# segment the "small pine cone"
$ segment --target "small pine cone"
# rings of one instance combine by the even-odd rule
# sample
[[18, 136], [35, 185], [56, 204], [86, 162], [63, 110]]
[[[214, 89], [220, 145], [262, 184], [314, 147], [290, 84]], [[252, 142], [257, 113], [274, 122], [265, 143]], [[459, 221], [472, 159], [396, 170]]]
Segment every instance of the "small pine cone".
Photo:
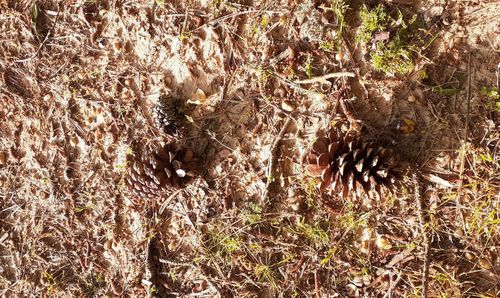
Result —
[[395, 160], [391, 151], [363, 141], [358, 137], [340, 134], [335, 129], [328, 133], [326, 137], [321, 137], [316, 140], [305, 158], [307, 171], [313, 176], [321, 177], [321, 190], [329, 190], [335, 193], [340, 194], [342, 198], [350, 197], [379, 199], [383, 195], [390, 191], [395, 179], [396, 170], [394, 166]]
[[156, 116], [156, 121], [158, 128], [166, 134], [177, 138], [181, 137], [182, 133], [182, 129], [185, 116], [181, 111], [180, 101], [173, 99], [170, 95], [165, 95], [160, 98], [159, 102], [155, 108]]
[[131, 154], [128, 158], [129, 165], [128, 174], [125, 180], [128, 187], [137, 195], [141, 197], [152, 198], [160, 196], [163, 192], [182, 187], [191, 182], [194, 176], [193, 172], [194, 166], [193, 152], [188, 149], [176, 149], [173, 144], [169, 144], [158, 148], [148, 148], [139, 158], [135, 158]]

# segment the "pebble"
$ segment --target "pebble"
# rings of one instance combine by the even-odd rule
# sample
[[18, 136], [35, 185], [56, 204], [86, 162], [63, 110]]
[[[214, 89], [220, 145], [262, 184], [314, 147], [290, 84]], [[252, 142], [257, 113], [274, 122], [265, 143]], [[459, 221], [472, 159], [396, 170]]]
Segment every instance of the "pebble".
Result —
[[363, 277], [361, 276], [356, 276], [351, 282], [357, 287], [359, 288], [363, 286], [364, 282], [363, 284]]
[[70, 143], [72, 147], [76, 147], [79, 143], [79, 138], [76, 136], [72, 136], [70, 139]]
[[282, 109], [288, 112], [291, 112], [295, 110], [296, 108], [295, 104], [293, 102], [289, 101], [283, 101], [281, 104]]
[[489, 270], [492, 269], [492, 265], [491, 264], [487, 259], [481, 258], [478, 262], [481, 268], [485, 270]]
[[338, 61], [342, 61], [344, 58], [344, 56], [343, 52], [337, 52], [335, 55], [335, 59]]
[[392, 245], [390, 241], [384, 236], [378, 236], [376, 242], [377, 247], [382, 250], [387, 250], [392, 248]]
[[412, 103], [414, 103], [416, 100], [416, 96], [412, 95], [409, 95], [408, 97], [408, 101]]

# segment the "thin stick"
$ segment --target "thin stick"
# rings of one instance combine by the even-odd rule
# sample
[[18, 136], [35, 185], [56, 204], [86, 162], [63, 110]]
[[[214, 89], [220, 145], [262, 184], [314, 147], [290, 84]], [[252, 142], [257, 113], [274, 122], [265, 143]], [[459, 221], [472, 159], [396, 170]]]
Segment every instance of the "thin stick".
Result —
[[327, 80], [331, 78], [350, 77], [355, 77], [355, 73], [351, 72], [338, 72], [334, 73], [330, 73], [325, 75], [314, 77], [304, 80], [294, 81], [295, 84], [309, 84], [317, 82], [321, 82], [323, 83], [327, 81]]
[[389, 289], [385, 294], [383, 297], [384, 298], [391, 298], [392, 296], [392, 292], [396, 287], [398, 285], [402, 278], [402, 274], [400, 273], [398, 273], [398, 275], [395, 281], [392, 282]]
[[314, 91], [309, 90], [302, 87], [298, 84], [290, 80], [275, 73], [272, 74], [281, 81], [285, 83], [296, 90], [297, 91], [308, 96], [315, 98], [322, 99], [326, 98], [326, 96], [322, 93]]
[[471, 55], [469, 52], [468, 63], [468, 71], [467, 94], [467, 101], [466, 120], [464, 136], [463, 145], [461, 152], [460, 170], [459, 179], [458, 194], [456, 197], [456, 210], [457, 216], [459, 216], [462, 222], [463, 226], [463, 232], [467, 233], [465, 225], [465, 220], [463, 215], [461, 211], [461, 204], [460, 199], [463, 193], [463, 185], [464, 179], [463, 175], [465, 167], [465, 158], [467, 142], [468, 138], [470, 115], [470, 111], [471, 91], [470, 93], [471, 85]]
[[426, 222], [424, 213], [424, 209], [422, 199], [420, 193], [420, 182], [419, 175], [416, 170], [413, 173], [414, 187], [415, 203], [418, 211], [418, 215], [421, 231], [423, 237], [424, 245], [424, 262], [423, 266], [422, 287], [422, 298], [428, 298], [428, 282], [429, 278], [430, 258], [430, 239], [427, 232], [426, 226]]
[[292, 118], [290, 116], [286, 121], [278, 135], [276, 139], [272, 145], [270, 151], [270, 155], [268, 164], [266, 188], [263, 197], [263, 201], [266, 202], [268, 201], [268, 197], [273, 180], [273, 175], [275, 171], [277, 166], [277, 162], [278, 158], [277, 157], [278, 147], [287, 129], [291, 122]]
[[314, 272], [314, 276], [315, 290], [316, 298], [321, 298], [321, 291], [320, 282], [318, 274], [318, 270], [315, 270]]

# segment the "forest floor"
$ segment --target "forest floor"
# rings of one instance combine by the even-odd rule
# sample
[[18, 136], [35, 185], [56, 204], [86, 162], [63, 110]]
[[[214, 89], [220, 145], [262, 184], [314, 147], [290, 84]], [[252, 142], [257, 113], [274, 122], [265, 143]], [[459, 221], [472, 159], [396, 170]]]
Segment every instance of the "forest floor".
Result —
[[[418, 0], [317, 0], [57, 1], [0, 1], [0, 296], [5, 297], [442, 297], [496, 297], [500, 296], [500, 1]], [[334, 122], [362, 139], [390, 149], [406, 167], [391, 194], [369, 202], [319, 189], [320, 179], [309, 175], [302, 161], [313, 143]], [[191, 185], [150, 198], [134, 195], [124, 183], [128, 170], [127, 156], [140, 156], [141, 145], [159, 146], [173, 140], [156, 127], [155, 108], [162, 97], [175, 98], [183, 121], [183, 135], [173, 141], [194, 151], [199, 171]]]

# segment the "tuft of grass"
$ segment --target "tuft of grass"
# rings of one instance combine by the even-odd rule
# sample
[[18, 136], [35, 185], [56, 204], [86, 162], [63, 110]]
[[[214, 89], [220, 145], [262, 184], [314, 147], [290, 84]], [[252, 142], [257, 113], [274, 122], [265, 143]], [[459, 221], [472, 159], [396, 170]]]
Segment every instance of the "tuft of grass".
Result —
[[378, 6], [371, 10], [364, 5], [360, 10], [359, 14], [361, 19], [361, 25], [358, 29], [356, 36], [356, 42], [366, 44], [370, 42], [374, 33], [377, 31], [384, 31], [386, 27], [384, 24], [388, 17], [384, 7], [381, 3]]
[[253, 272], [255, 276], [259, 282], [268, 283], [274, 288], [277, 288], [275, 274], [270, 266], [263, 264], [257, 264], [254, 268]]
[[486, 98], [486, 102], [485, 106], [488, 110], [500, 112], [500, 93], [498, 88], [492, 87], [482, 87], [481, 92], [482, 95]]
[[386, 46], [380, 43], [377, 46], [377, 50], [371, 53], [372, 62], [375, 69], [382, 72], [387, 73], [391, 73], [406, 74], [412, 71], [414, 67], [414, 64], [412, 60], [412, 56], [408, 48], [395, 42], [391, 42], [388, 46]]
[[223, 232], [213, 231], [208, 234], [209, 238], [206, 242], [207, 250], [215, 256], [225, 259], [236, 253], [242, 249], [242, 243], [240, 239], [236, 236], [231, 234], [227, 234]]
[[331, 0], [332, 8], [332, 10], [335, 15], [337, 22], [337, 46], [340, 46], [342, 39], [342, 35], [345, 29], [346, 25], [345, 19], [345, 15], [349, 6], [349, 1], [347, 0]]
[[336, 218], [336, 223], [340, 228], [345, 229], [352, 231], [355, 231], [360, 228], [365, 227], [368, 225], [368, 219], [369, 215], [367, 214], [366, 214], [359, 216], [356, 212], [352, 210], [348, 210], [347, 212]]
[[419, 27], [416, 14], [407, 20], [398, 8], [392, 13], [393, 17], [386, 10], [384, 4], [380, 4], [371, 10], [364, 5], [359, 12], [361, 24], [356, 33], [356, 41], [373, 49], [370, 54], [372, 65], [376, 70], [389, 74], [407, 74], [413, 70], [415, 66], [413, 52], [418, 52], [420, 48], [416, 45], [419, 43], [418, 38], [415, 33]]
[[252, 202], [251, 202], [249, 203], [248, 204], [248, 210], [244, 210], [241, 215], [245, 223], [246, 224], [250, 225], [254, 225], [259, 223], [262, 222], [262, 207]]
[[323, 247], [327, 246], [330, 242], [330, 238], [327, 231], [321, 227], [319, 223], [312, 225], [304, 223], [304, 219], [300, 219], [296, 224], [297, 228], [296, 233], [303, 236], [316, 246], [319, 247]]

